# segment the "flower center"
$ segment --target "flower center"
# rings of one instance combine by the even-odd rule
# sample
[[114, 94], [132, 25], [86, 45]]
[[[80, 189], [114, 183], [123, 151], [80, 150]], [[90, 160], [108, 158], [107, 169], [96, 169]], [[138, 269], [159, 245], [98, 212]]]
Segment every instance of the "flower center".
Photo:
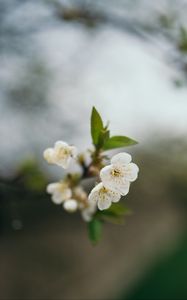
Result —
[[59, 159], [63, 159], [67, 156], [70, 155], [70, 150], [61, 148], [60, 150], [59, 148], [58, 155]]
[[120, 177], [121, 175], [121, 171], [117, 169], [113, 169], [111, 172], [111, 175], [115, 177]]
[[101, 198], [102, 198], [104, 194], [108, 192], [108, 191], [104, 186], [100, 189], [99, 194]]

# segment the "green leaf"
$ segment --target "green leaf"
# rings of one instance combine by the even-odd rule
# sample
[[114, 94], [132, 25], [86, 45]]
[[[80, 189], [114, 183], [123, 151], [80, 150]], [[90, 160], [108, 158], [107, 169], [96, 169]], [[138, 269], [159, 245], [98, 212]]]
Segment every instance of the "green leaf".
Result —
[[88, 223], [88, 225], [89, 237], [91, 241], [94, 244], [98, 244], [96, 243], [100, 240], [101, 236], [102, 222], [99, 220], [94, 218], [93, 220]]
[[101, 215], [101, 216], [105, 215], [120, 216], [124, 216], [124, 215], [129, 213], [130, 212], [129, 208], [128, 208], [123, 205], [119, 203], [113, 203], [107, 210], [99, 211], [98, 210], [97, 215]]
[[120, 203], [113, 203], [108, 210], [105, 211], [108, 212], [112, 213], [116, 215], [124, 215], [130, 212], [130, 209], [122, 204]]
[[131, 212], [128, 208], [123, 205], [119, 203], [113, 203], [108, 210], [99, 211], [96, 213], [96, 217], [101, 220], [110, 222], [116, 224], [123, 224], [124, 222], [124, 216], [130, 214]]
[[104, 151], [105, 150], [108, 150], [118, 148], [125, 147], [137, 144], [138, 142], [128, 137], [124, 136], [113, 136], [106, 140], [103, 146]]
[[92, 108], [91, 119], [91, 134], [93, 143], [96, 147], [98, 145], [99, 141], [100, 134], [102, 130], [104, 130], [103, 122], [101, 117], [99, 113], [98, 112], [95, 107]]
[[103, 215], [101, 219], [106, 222], [118, 225], [123, 225], [125, 221], [124, 217], [120, 216], [107, 215]]
[[101, 131], [99, 136], [98, 145], [99, 148], [102, 148], [105, 143], [109, 138], [110, 134], [110, 131], [106, 129]]

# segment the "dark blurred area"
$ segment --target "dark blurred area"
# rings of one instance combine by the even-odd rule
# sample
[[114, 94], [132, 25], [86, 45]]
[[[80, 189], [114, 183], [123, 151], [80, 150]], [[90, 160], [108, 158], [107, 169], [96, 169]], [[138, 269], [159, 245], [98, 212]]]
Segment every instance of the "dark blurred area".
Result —
[[[101, 1], [5, 0], [0, 2], [0, 135], [1, 139], [0, 156], [0, 232], [1, 236], [0, 259], [0, 299], [142, 299], [159, 300], [178, 299], [187, 299], [187, 154], [187, 92], [186, 88], [187, 62], [187, 30], [186, 17], [187, 5], [185, 1], [163, 1], [151, 2], [147, 0], [127, 1]], [[96, 106], [106, 120], [110, 120], [110, 126], [114, 133], [127, 135], [139, 141], [138, 145], [124, 150], [133, 154], [133, 160], [140, 168], [139, 179], [131, 187], [130, 193], [123, 200], [133, 213], [126, 217], [124, 225], [105, 224], [102, 239], [97, 246], [92, 246], [87, 235], [87, 227], [78, 214], [69, 215], [60, 207], [53, 204], [46, 192], [46, 184], [61, 179], [64, 174], [55, 167], [50, 167], [44, 162], [42, 154], [44, 149], [61, 139], [74, 144], [82, 151], [90, 146], [89, 118], [92, 105]]]

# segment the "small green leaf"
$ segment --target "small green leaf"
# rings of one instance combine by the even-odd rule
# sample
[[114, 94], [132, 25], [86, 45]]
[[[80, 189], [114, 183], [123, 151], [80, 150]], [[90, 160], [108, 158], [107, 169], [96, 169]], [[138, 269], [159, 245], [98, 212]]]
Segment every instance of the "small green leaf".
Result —
[[130, 212], [129, 208], [128, 208], [123, 205], [119, 203], [114, 203], [107, 209], [102, 211], [99, 211], [97, 212], [97, 216], [104, 215], [122, 216], [129, 213]]
[[108, 150], [118, 148], [125, 147], [137, 144], [137, 141], [134, 140], [128, 137], [124, 136], [113, 136], [106, 140], [103, 146], [104, 151], [105, 150]]
[[96, 217], [101, 220], [110, 222], [116, 224], [123, 224], [124, 222], [124, 216], [130, 214], [131, 212], [128, 208], [123, 205], [119, 203], [113, 203], [108, 210], [99, 211], [96, 213]]
[[125, 221], [124, 217], [120, 216], [104, 215], [103, 215], [101, 219], [106, 222], [118, 225], [123, 225]]
[[100, 134], [102, 130], [104, 130], [103, 122], [101, 117], [99, 113], [98, 112], [95, 107], [93, 107], [91, 115], [91, 134], [93, 143], [96, 147], [98, 145], [99, 141]]
[[101, 148], [102, 148], [105, 143], [109, 138], [110, 134], [110, 131], [106, 129], [104, 131], [103, 129], [100, 133], [98, 143], [98, 147]]
[[112, 213], [118, 215], [124, 215], [130, 212], [130, 209], [122, 204], [120, 203], [113, 203], [108, 210], [106, 210], [107, 213], [107, 211]]
[[101, 236], [102, 222], [99, 220], [94, 218], [93, 220], [88, 223], [88, 225], [89, 237], [91, 241], [94, 244], [98, 244], [96, 243], [100, 240]]

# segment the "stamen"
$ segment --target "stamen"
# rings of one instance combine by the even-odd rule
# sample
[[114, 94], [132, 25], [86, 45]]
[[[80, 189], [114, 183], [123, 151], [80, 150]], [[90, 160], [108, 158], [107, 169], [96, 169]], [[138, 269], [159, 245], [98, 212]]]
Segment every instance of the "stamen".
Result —
[[121, 176], [121, 172], [119, 170], [115, 169], [114, 168], [111, 172], [111, 175], [117, 177]]

